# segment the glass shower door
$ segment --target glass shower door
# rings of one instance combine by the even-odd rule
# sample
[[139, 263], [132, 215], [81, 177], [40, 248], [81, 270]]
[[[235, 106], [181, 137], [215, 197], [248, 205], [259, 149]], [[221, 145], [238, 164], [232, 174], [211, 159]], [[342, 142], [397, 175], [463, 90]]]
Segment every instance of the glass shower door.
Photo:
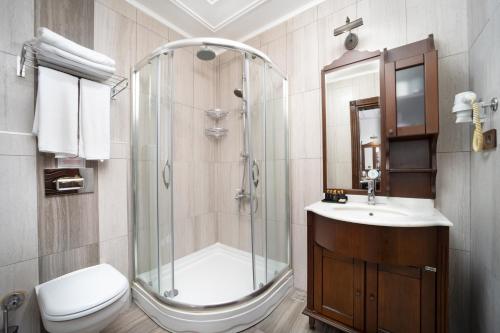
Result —
[[146, 287], [152, 288], [155, 293], [160, 291], [158, 239], [158, 194], [158, 116], [159, 110], [158, 87], [159, 83], [156, 74], [159, 63], [156, 59], [134, 74], [134, 101], [133, 136], [134, 144], [133, 157], [134, 169], [133, 178], [135, 193], [134, 199], [135, 227], [135, 277]]
[[268, 283], [278, 276], [289, 267], [290, 257], [290, 246], [289, 242], [290, 226], [289, 222], [288, 173], [288, 136], [287, 101], [288, 91], [287, 81], [275, 70], [266, 63], [265, 110], [265, 178], [266, 207], [265, 211], [266, 231], [266, 278]]
[[266, 119], [265, 115], [266, 109], [264, 92], [265, 92], [266, 67], [264, 62], [259, 58], [253, 58], [247, 55], [245, 58], [245, 66], [248, 66], [248, 70], [245, 74], [248, 90], [246, 95], [248, 118], [248, 126], [249, 158], [247, 168], [251, 202], [251, 222], [252, 260], [254, 275], [254, 289], [258, 289], [267, 283], [266, 274], [266, 211], [266, 196], [265, 187], [266, 179], [263, 171], [266, 167], [265, 154], [266, 147], [265, 142], [265, 123]]
[[158, 72], [159, 82], [158, 92], [160, 109], [158, 119], [158, 177], [159, 181], [158, 198], [158, 233], [159, 255], [160, 275], [161, 279], [160, 292], [164, 297], [171, 298], [177, 296], [178, 292], [175, 288], [174, 253], [174, 235], [173, 212], [173, 167], [172, 126], [172, 119], [174, 110], [173, 95], [173, 61], [174, 51], [159, 56]]
[[135, 218], [135, 276], [146, 288], [150, 288], [156, 294], [169, 297], [173, 295], [173, 281], [172, 198], [171, 137], [171, 89], [169, 77], [171, 70], [172, 55], [168, 54], [155, 58], [139, 71], [134, 73], [134, 115], [133, 119], [134, 139], [133, 151], [135, 200], [134, 204]]
[[253, 59], [247, 56], [248, 68], [247, 79], [249, 91], [247, 98], [249, 116], [248, 133], [250, 145], [249, 154], [250, 161], [247, 167], [249, 174], [250, 194], [253, 199], [252, 204], [251, 222], [252, 226], [252, 250], [255, 285], [255, 289], [262, 287], [289, 268], [290, 257], [289, 244], [288, 179], [287, 88], [287, 81], [271, 66], [260, 59]]

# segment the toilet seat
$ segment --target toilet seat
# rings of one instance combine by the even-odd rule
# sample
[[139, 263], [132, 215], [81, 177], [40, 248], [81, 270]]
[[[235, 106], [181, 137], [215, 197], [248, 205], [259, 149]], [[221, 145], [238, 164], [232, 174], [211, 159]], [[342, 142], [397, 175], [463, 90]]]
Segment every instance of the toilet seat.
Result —
[[[65, 323], [73, 323], [79, 321], [86, 321], [91, 318], [96, 317], [100, 317], [111, 310], [115, 313], [115, 308], [123, 303], [128, 299], [129, 291], [129, 286], [128, 281], [123, 275], [110, 265], [106, 264], [101, 264], [73, 272], [62, 276], [35, 287], [41, 314], [44, 324], [48, 324], [52, 326], [58, 324], [66, 326]], [[98, 321], [101, 321], [106, 318], [102, 318]]]

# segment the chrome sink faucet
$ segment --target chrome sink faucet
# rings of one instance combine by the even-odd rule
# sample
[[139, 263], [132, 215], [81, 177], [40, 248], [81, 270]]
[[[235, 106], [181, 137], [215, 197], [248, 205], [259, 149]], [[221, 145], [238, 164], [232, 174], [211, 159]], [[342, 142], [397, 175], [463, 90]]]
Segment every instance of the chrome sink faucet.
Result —
[[375, 193], [376, 183], [376, 179], [371, 179], [369, 180], [368, 181], [368, 188], [367, 195], [368, 201], [366, 202], [370, 205], [375, 205]]
[[368, 177], [364, 180], [360, 182], [363, 184], [367, 184], [368, 185], [367, 194], [367, 204], [370, 205], [375, 205], [376, 202], [375, 197], [376, 182], [379, 176], [379, 172], [375, 169], [371, 169], [368, 173]]

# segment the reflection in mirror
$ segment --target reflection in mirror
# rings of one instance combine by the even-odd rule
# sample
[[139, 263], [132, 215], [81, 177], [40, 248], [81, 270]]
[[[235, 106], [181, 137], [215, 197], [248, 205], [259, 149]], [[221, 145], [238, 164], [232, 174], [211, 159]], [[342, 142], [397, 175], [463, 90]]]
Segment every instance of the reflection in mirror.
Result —
[[[381, 171], [381, 114], [379, 102], [380, 88], [379, 65], [380, 67], [379, 57], [343, 67], [325, 73], [325, 104], [326, 156], [327, 188], [340, 189], [366, 189], [367, 185], [365, 181], [369, 170], [374, 169]], [[380, 190], [380, 179], [377, 179], [377, 190]]]

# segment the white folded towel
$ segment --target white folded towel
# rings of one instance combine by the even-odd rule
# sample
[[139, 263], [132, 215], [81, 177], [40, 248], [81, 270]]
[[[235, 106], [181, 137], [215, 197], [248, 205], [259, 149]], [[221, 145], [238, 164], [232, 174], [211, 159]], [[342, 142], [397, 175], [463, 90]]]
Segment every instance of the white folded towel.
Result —
[[44, 27], [40, 27], [37, 31], [37, 39], [42, 42], [49, 44], [57, 48], [73, 54], [85, 59], [89, 61], [112, 67], [115, 67], [115, 61], [111, 58], [105, 55], [80, 45]]
[[84, 79], [80, 79], [80, 125], [79, 156], [88, 160], [104, 160], [110, 158], [110, 87], [106, 85]]
[[39, 66], [38, 73], [38, 87], [35, 114], [33, 129], [33, 134], [38, 136], [38, 145], [39, 151], [43, 152], [54, 153], [58, 156], [78, 156], [78, 78], [47, 68]]
[[63, 71], [76, 76], [83, 77], [96, 81], [105, 81], [111, 77], [115, 72], [115, 68], [109, 66], [91, 62], [83, 58], [74, 55], [63, 50], [61, 50], [48, 44], [37, 42], [35, 46], [37, 53], [37, 62], [43, 66]]
[[115, 66], [104, 65], [96, 62], [90, 61], [84, 58], [74, 54], [58, 48], [46, 43], [42, 42], [37, 42], [35, 46], [38, 51], [37, 55], [41, 54], [40, 53], [46, 57], [64, 61], [67, 65], [73, 65], [82, 68], [90, 67], [93, 69], [111, 74], [112, 75], [116, 70]]

